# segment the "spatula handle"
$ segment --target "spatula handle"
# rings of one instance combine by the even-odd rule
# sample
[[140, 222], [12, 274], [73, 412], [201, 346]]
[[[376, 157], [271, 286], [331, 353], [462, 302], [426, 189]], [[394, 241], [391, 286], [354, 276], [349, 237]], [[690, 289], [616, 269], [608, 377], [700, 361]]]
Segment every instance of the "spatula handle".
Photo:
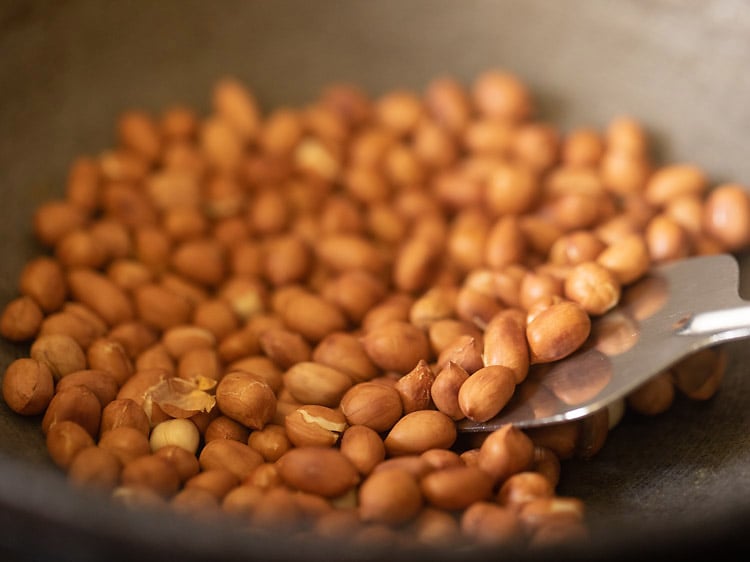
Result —
[[738, 332], [735, 337], [738, 338], [742, 337], [742, 331], [746, 331], [750, 337], [750, 305], [746, 304], [740, 306], [718, 310], [698, 313], [690, 317], [676, 332], [679, 335], [705, 335], [731, 333]]

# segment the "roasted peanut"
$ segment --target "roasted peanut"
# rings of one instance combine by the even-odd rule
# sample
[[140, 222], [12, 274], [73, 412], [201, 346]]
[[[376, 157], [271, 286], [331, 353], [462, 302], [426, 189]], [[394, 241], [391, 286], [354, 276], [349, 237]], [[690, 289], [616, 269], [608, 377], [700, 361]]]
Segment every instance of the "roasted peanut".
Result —
[[536, 315], [526, 328], [526, 334], [530, 350], [532, 363], [555, 361], [564, 357], [578, 349], [588, 337], [591, 329], [591, 320], [587, 313], [578, 304], [568, 301], [552, 305]]
[[422, 507], [423, 499], [419, 484], [414, 476], [405, 471], [396, 469], [382, 471], [372, 474], [363, 481], [359, 488], [358, 499], [360, 518], [364, 521], [380, 522], [392, 525], [403, 523], [413, 518]]
[[2, 388], [3, 398], [10, 409], [19, 414], [26, 415], [38, 415], [45, 411], [53, 398], [55, 391], [55, 385], [52, 372], [46, 363], [30, 358], [20, 358], [13, 361], [8, 367], [3, 375]]
[[216, 388], [216, 398], [218, 406], [224, 414], [251, 429], [262, 429], [265, 424], [269, 422], [275, 413], [276, 405], [276, 397], [270, 386], [260, 378], [250, 373], [242, 371], [235, 371], [225, 374]]
[[448, 448], [453, 444], [457, 436], [455, 424], [451, 418], [437, 410], [419, 410], [407, 414], [398, 421], [390, 430], [384, 441], [388, 454], [392, 456], [399, 455], [420, 453], [433, 448]]
[[474, 421], [481, 422], [487, 421], [500, 412], [510, 399], [515, 389], [515, 376], [512, 370], [501, 365], [489, 365], [480, 369], [473, 373], [464, 381], [459, 390], [458, 397], [458, 403], [461, 410], [466, 417]]
[[279, 473], [286, 484], [296, 489], [330, 498], [340, 496], [357, 484], [360, 479], [358, 472], [352, 463], [338, 450], [329, 448], [300, 447], [291, 449], [283, 455], [277, 462]]
[[340, 408], [350, 425], [364, 425], [378, 432], [388, 431], [401, 418], [403, 411], [403, 405], [400, 394], [394, 388], [374, 382], [367, 382], [354, 385], [341, 397]]

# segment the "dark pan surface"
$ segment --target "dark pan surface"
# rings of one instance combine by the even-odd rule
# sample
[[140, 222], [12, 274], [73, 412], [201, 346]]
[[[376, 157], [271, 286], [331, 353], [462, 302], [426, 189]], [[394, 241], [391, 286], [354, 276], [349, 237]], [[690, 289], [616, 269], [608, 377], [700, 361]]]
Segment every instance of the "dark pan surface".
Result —
[[[68, 165], [77, 154], [96, 154], [112, 144], [114, 119], [119, 111], [137, 106], [158, 111], [174, 101], [205, 107], [212, 82], [226, 74], [236, 75], [255, 91], [266, 108], [309, 101], [330, 81], [350, 80], [374, 94], [399, 86], [418, 90], [439, 74], [469, 80], [486, 68], [504, 68], [519, 74], [535, 92], [542, 116], [564, 128], [579, 125], [601, 126], [621, 112], [637, 116], [649, 126], [661, 162], [693, 161], [703, 166], [715, 182], [730, 180], [750, 186], [750, 161], [747, 137], [750, 130], [750, 9], [744, 0], [634, 0], [611, 2], [596, 0], [437, 1], [177, 1], [118, 3], [74, 0], [44, 1], [5, 0], [0, 7], [0, 220], [0, 305], [17, 295], [16, 280], [23, 263], [40, 251], [31, 236], [31, 212], [43, 200], [61, 195]], [[564, 465], [560, 492], [586, 499], [595, 539], [590, 551], [571, 553], [571, 559], [645, 559], [689, 553], [692, 559], [710, 558], [731, 543], [748, 553], [750, 523], [750, 346], [739, 341], [730, 345], [730, 367], [719, 394], [706, 403], [679, 401], [664, 415], [648, 419], [630, 415], [614, 430], [602, 452], [590, 461], [574, 460]], [[196, 530], [184, 522], [128, 516], [95, 499], [69, 493], [48, 464], [37, 419], [19, 419], [0, 402], [0, 558], [6, 560], [115, 560], [171, 554], [174, 560], [240, 560], [299, 559], [299, 550], [282, 540], [248, 540], [225, 528]], [[327, 544], [305, 550], [305, 559], [326, 560], [349, 558]], [[4, 368], [25, 349], [0, 341], [0, 368]], [[742, 296], [750, 296], [750, 261], [743, 262]], [[564, 559], [568, 553], [558, 552], [548, 559]], [[466, 553], [467, 559], [485, 554]]]

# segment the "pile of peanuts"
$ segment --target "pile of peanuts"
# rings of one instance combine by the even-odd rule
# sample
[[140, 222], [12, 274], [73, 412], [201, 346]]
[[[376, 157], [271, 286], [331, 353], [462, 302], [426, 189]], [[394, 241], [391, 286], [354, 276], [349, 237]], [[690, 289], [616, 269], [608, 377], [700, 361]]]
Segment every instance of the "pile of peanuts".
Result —
[[32, 231], [47, 252], [30, 260], [20, 273], [18, 297], [7, 303], [0, 318], [0, 334], [29, 351], [8, 365], [2, 380], [2, 398], [16, 414], [39, 417], [50, 457], [74, 486], [100, 491], [124, 506], [163, 508], [196, 518], [230, 517], [254, 529], [344, 540], [361, 545], [460, 547], [472, 545], [532, 548], [586, 540], [589, 534], [582, 500], [557, 494], [561, 462], [594, 456], [625, 409], [651, 415], [667, 411], [677, 393], [702, 401], [715, 394], [724, 372], [725, 352], [717, 347], [697, 353], [632, 393], [622, 404], [578, 421], [524, 430], [508, 424], [490, 433], [461, 434], [458, 420], [487, 421], [501, 411], [530, 372], [568, 356], [587, 342], [592, 321], [617, 305], [624, 291], [657, 264], [694, 255], [743, 251], [750, 242], [750, 195], [738, 183], [712, 185], [704, 170], [691, 163], [655, 164], [643, 125], [629, 116], [614, 117], [602, 131], [588, 126], [564, 132], [538, 118], [528, 86], [502, 69], [489, 69], [466, 85], [450, 77], [435, 78], [420, 94], [403, 88], [372, 97], [353, 84], [332, 84], [304, 107], [277, 107], [264, 114], [252, 92], [232, 76], [217, 81], [205, 116], [185, 104], [168, 107], [159, 115], [135, 108], [118, 116], [113, 148], [72, 162], [63, 197], [36, 208]]

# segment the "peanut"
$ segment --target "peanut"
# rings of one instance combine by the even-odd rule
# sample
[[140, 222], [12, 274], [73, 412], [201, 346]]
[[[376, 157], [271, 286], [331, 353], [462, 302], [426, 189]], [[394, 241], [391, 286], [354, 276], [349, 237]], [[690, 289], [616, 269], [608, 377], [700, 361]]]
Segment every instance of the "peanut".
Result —
[[22, 415], [37, 415], [43, 413], [48, 407], [54, 395], [55, 389], [54, 381], [52, 372], [46, 363], [30, 358], [20, 358], [15, 360], [9, 365], [4, 374], [2, 384], [2, 395], [7, 405], [15, 412]]

